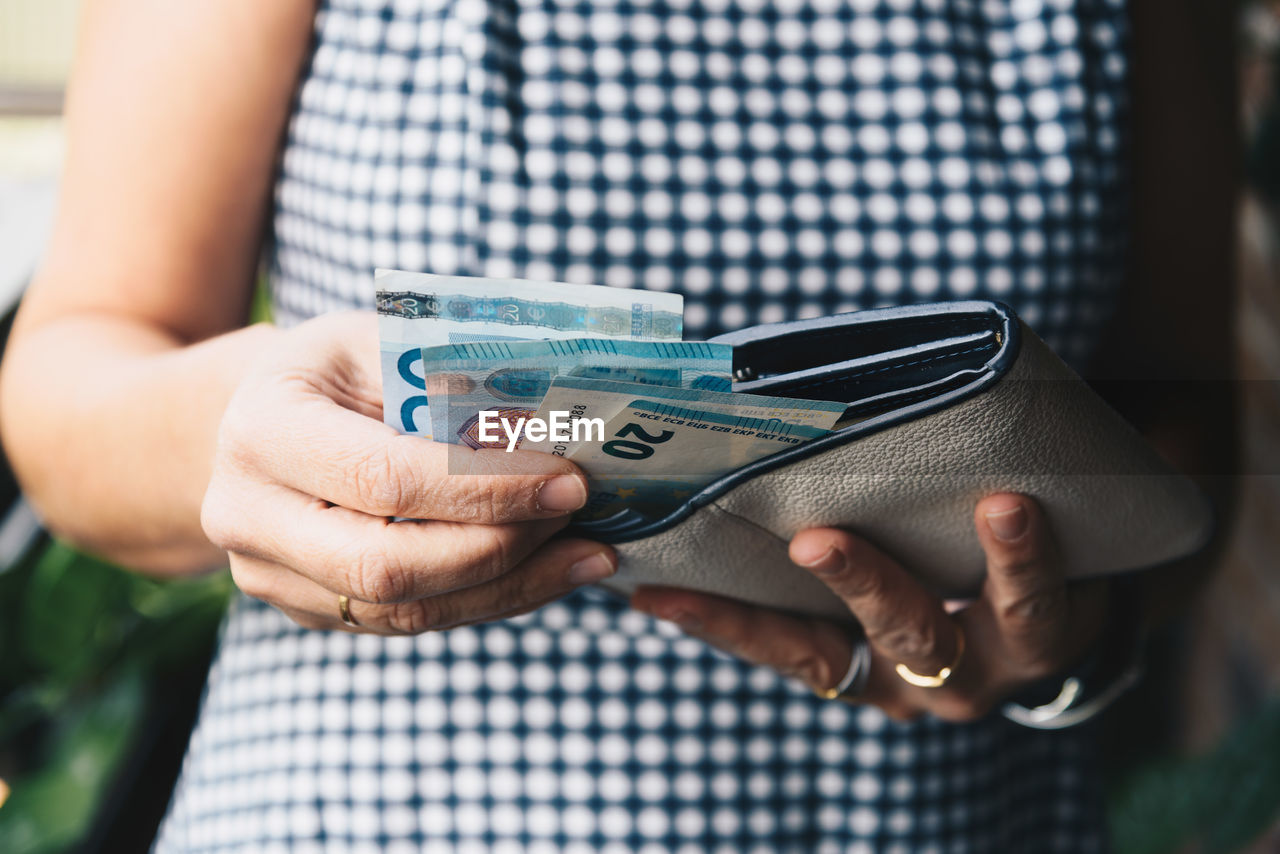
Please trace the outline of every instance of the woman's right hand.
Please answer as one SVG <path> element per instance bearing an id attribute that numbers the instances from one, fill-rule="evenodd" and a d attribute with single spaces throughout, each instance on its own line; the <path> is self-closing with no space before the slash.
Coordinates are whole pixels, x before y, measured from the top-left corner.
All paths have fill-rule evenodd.
<path id="1" fill-rule="evenodd" d="M 279 335 L 277 348 L 239 385 L 222 418 L 201 522 L 211 541 L 229 553 L 232 575 L 244 593 L 272 604 L 305 628 L 350 629 L 339 617 L 339 596 L 348 596 L 356 630 L 384 634 L 410 634 L 515 616 L 613 574 L 617 558 L 607 545 L 576 539 L 549 540 L 588 499 L 585 476 L 563 458 L 536 452 L 477 451 L 401 435 L 383 423 L 376 317 L 364 312 L 320 317 Z"/>

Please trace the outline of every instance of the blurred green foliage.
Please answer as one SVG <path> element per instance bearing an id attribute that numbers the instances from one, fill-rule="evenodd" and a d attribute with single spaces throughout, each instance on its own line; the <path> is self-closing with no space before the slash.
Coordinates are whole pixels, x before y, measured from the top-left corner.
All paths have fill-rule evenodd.
<path id="1" fill-rule="evenodd" d="M 13 792 L 0 811 L 0 850 L 9 854 L 41 854 L 71 850 L 89 833 L 148 716 L 148 701 L 164 688 L 166 676 L 193 666 L 202 666 L 233 587 L 227 572 L 165 583 L 129 573 L 59 543 L 46 541 L 17 565 L 0 573 L 0 770 Z"/>
<path id="2" fill-rule="evenodd" d="M 0 809 L 0 854 L 51 854 L 79 849 L 103 818 L 101 814 L 123 769 L 139 746 L 141 730 L 174 675 L 204 667 L 234 587 L 229 572 L 162 581 L 143 577 L 48 538 L 44 539 L 13 567 L 0 567 L 0 776 L 13 790 Z M 250 306 L 250 323 L 271 320 L 270 292 L 265 277 L 260 278 Z"/>
<path id="3" fill-rule="evenodd" d="M 1161 854 L 1183 850 L 1191 843 L 1204 854 L 1230 854 L 1250 844 L 1280 819 L 1280 698 L 1275 698 L 1250 718 L 1240 722 L 1213 751 L 1201 757 L 1160 759 L 1131 772 L 1115 788 L 1110 799 L 1112 841 L 1117 854 Z"/>

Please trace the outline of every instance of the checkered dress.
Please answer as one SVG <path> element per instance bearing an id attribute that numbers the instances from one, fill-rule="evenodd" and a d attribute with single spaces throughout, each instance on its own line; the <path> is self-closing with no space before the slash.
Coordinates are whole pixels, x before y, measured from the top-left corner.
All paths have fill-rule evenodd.
<path id="1" fill-rule="evenodd" d="M 297 98 L 278 179 L 271 272 L 279 321 L 287 325 L 333 309 L 371 306 L 374 266 L 675 289 L 686 295 L 686 333 L 691 339 L 750 324 L 891 304 L 981 296 L 1006 300 L 1069 360 L 1085 365 L 1110 314 L 1123 272 L 1126 40 L 1123 0 L 330 0 L 317 12 L 314 53 Z M 1014 852 L 1087 851 L 1105 848 L 1098 788 L 1087 732 L 1037 733 L 994 719 L 970 725 L 892 723 L 876 710 L 820 701 L 780 676 L 724 656 L 592 589 L 517 620 L 396 640 L 304 631 L 264 604 L 241 598 L 229 617 L 188 756 L 156 849 L 169 852 Z"/>

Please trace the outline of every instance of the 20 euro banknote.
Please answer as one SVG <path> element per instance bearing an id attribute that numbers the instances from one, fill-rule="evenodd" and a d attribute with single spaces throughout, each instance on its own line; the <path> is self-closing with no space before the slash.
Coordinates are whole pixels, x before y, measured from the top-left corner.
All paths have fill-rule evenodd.
<path id="1" fill-rule="evenodd" d="M 725 390 L 729 389 L 733 347 L 723 344 L 674 341 L 636 341 L 582 338 L 544 341 L 487 341 L 422 348 L 425 393 L 430 399 L 430 429 L 434 440 L 478 448 L 508 446 L 506 437 L 493 442 L 482 438 L 480 412 L 496 413 L 498 418 L 513 424 L 534 415 L 556 376 L 572 376 L 618 380 L 649 386 L 664 386 Z"/>
<path id="2" fill-rule="evenodd" d="M 643 399 L 674 405 L 693 412 L 713 413 L 782 424 L 801 425 L 829 429 L 840 419 L 847 407 L 844 402 L 820 401 L 692 388 L 648 386 L 639 383 L 566 375 L 553 377 L 549 388 L 533 418 L 549 423 L 554 413 L 566 413 L 570 421 L 601 419 L 607 422 L 633 401 Z M 525 441 L 520 447 L 571 457 L 577 448 L 578 441 L 559 441 L 549 437 L 542 441 Z"/>
<path id="3" fill-rule="evenodd" d="M 654 519 L 661 517 L 715 479 L 735 469 L 831 432 L 824 428 L 696 410 L 657 401 L 644 399 L 631 402 L 610 419 L 604 429 L 604 442 L 580 442 L 569 457 L 587 473 L 590 497 L 579 517 L 588 520 L 606 519 L 624 511 Z"/>

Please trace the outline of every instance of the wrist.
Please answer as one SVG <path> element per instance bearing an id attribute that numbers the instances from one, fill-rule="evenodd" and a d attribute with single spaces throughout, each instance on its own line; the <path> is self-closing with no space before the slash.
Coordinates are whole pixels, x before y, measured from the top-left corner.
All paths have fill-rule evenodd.
<path id="1" fill-rule="evenodd" d="M 1001 712 L 1004 717 L 1023 726 L 1040 729 L 1059 729 L 1079 725 L 1101 713 L 1142 678 L 1147 625 L 1140 579 L 1132 574 L 1114 578 L 1110 583 L 1107 618 L 1098 637 L 1079 661 L 1066 672 L 1040 681 L 1021 691 L 1002 706 Z"/>

